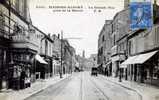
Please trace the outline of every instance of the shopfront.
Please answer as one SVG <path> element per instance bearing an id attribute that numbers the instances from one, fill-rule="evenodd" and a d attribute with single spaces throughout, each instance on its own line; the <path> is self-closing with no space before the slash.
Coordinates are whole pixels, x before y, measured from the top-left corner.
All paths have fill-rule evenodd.
<path id="1" fill-rule="evenodd" d="M 8 77 L 9 71 L 8 70 L 9 56 L 9 50 L 7 49 L 11 46 L 9 45 L 10 43 L 10 39 L 9 38 L 5 38 L 2 36 L 0 36 L 0 90 L 3 89 L 7 89 L 8 87 Z M 0 34 L 2 34 L 1 31 Z"/>
<path id="2" fill-rule="evenodd" d="M 116 55 L 111 58 L 112 62 L 112 75 L 113 77 L 117 77 L 119 74 L 119 67 L 120 61 L 119 63 L 120 59 L 119 55 Z"/>
<path id="3" fill-rule="evenodd" d="M 128 73 L 127 71 L 130 80 L 131 80 L 143 83 L 144 82 L 152 80 L 151 81 L 154 79 L 159 79 L 159 78 L 157 78 L 159 70 L 158 71 L 159 67 L 159 63 L 158 65 L 159 60 L 159 56 L 158 51 L 154 51 L 146 53 L 145 53 L 134 56 L 129 57 L 129 58 L 122 63 L 121 66 L 126 66 L 124 67 L 128 69 Z"/>
<path id="4" fill-rule="evenodd" d="M 34 79 L 33 75 L 35 74 L 35 71 L 34 56 L 36 52 L 32 50 L 28 49 L 19 49 L 13 48 L 9 51 L 11 52 L 10 55 L 9 72 L 9 88 L 16 89 L 14 90 L 23 89 L 29 86 L 26 86 L 26 84 L 31 84 L 32 80 L 34 80 L 33 77 Z"/>
<path id="5" fill-rule="evenodd" d="M 48 63 L 45 61 L 43 57 L 42 57 L 38 54 L 35 55 L 36 65 L 36 79 L 42 78 L 40 79 L 45 79 L 45 75 L 46 77 L 45 73 L 46 75 L 47 65 Z"/>
<path id="6" fill-rule="evenodd" d="M 106 63 L 105 68 L 105 75 L 107 76 L 111 76 L 112 74 L 112 62 L 110 61 Z"/>
<path id="7" fill-rule="evenodd" d="M 0 89 L 7 88 L 8 88 L 7 84 L 8 85 L 7 83 L 8 79 L 8 70 L 7 72 L 8 66 L 6 64 L 6 60 L 7 54 L 6 56 L 7 51 L 8 50 L 3 47 L 0 47 Z"/>

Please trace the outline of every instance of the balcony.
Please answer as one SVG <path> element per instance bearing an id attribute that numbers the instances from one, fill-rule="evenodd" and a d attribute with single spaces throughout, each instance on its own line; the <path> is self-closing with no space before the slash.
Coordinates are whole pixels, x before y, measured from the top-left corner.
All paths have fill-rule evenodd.
<path id="1" fill-rule="evenodd" d="M 37 51 L 39 47 L 40 42 L 39 44 L 40 39 L 39 41 L 37 37 L 35 36 L 37 35 L 31 34 L 33 35 L 18 34 L 14 36 L 12 36 L 12 39 L 13 43 L 12 43 L 14 47 L 21 48 L 28 48 L 33 49 Z"/>
<path id="2" fill-rule="evenodd" d="M 13 43 L 14 42 L 31 42 L 33 40 L 30 41 L 29 37 L 28 37 L 24 35 L 19 34 L 15 36 L 12 36 Z"/>

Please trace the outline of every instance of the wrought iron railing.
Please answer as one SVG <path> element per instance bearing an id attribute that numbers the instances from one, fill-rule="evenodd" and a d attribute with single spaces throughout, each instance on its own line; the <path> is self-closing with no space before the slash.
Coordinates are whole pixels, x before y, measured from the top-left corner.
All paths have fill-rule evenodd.
<path id="1" fill-rule="evenodd" d="M 30 32 L 29 30 L 21 25 L 12 18 L 5 14 L 1 11 L 0 12 L 0 36 L 3 37 L 10 39 L 15 42 L 26 42 L 34 44 L 38 43 L 37 42 L 38 36 L 37 36 L 35 32 L 35 34 Z"/>

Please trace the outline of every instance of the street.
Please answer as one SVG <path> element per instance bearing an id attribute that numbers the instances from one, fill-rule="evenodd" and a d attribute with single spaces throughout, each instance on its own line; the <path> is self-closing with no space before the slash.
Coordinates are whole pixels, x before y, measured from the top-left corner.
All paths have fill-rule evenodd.
<path id="1" fill-rule="evenodd" d="M 81 72 L 77 73 L 73 73 L 73 75 L 63 80 L 38 93 L 33 95 L 25 100 L 141 100 L 141 98 L 137 93 L 133 91 L 116 84 L 108 81 L 103 77 L 100 75 L 96 76 L 98 77 L 92 76 L 91 77 L 90 72 Z"/>

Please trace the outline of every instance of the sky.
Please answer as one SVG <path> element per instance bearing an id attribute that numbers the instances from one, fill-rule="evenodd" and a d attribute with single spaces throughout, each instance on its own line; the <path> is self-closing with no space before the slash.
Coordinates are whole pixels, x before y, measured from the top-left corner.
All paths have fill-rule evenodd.
<path id="1" fill-rule="evenodd" d="M 86 57 L 90 57 L 90 54 L 94 54 L 97 53 L 98 43 L 98 36 L 105 22 L 105 20 L 109 20 L 113 18 L 114 15 L 118 12 L 123 9 L 123 0 L 30 0 L 30 13 L 32 21 L 32 23 L 45 33 L 57 34 L 61 33 L 62 30 L 63 32 L 63 38 L 68 39 L 69 42 L 76 50 L 76 54 L 82 55 L 82 51 L 85 50 Z M 78 39 L 69 39 L 70 38 L 80 38 Z M 74 9 L 77 11 L 72 11 L 72 9 Z M 79 7 L 81 8 L 76 8 Z"/>

